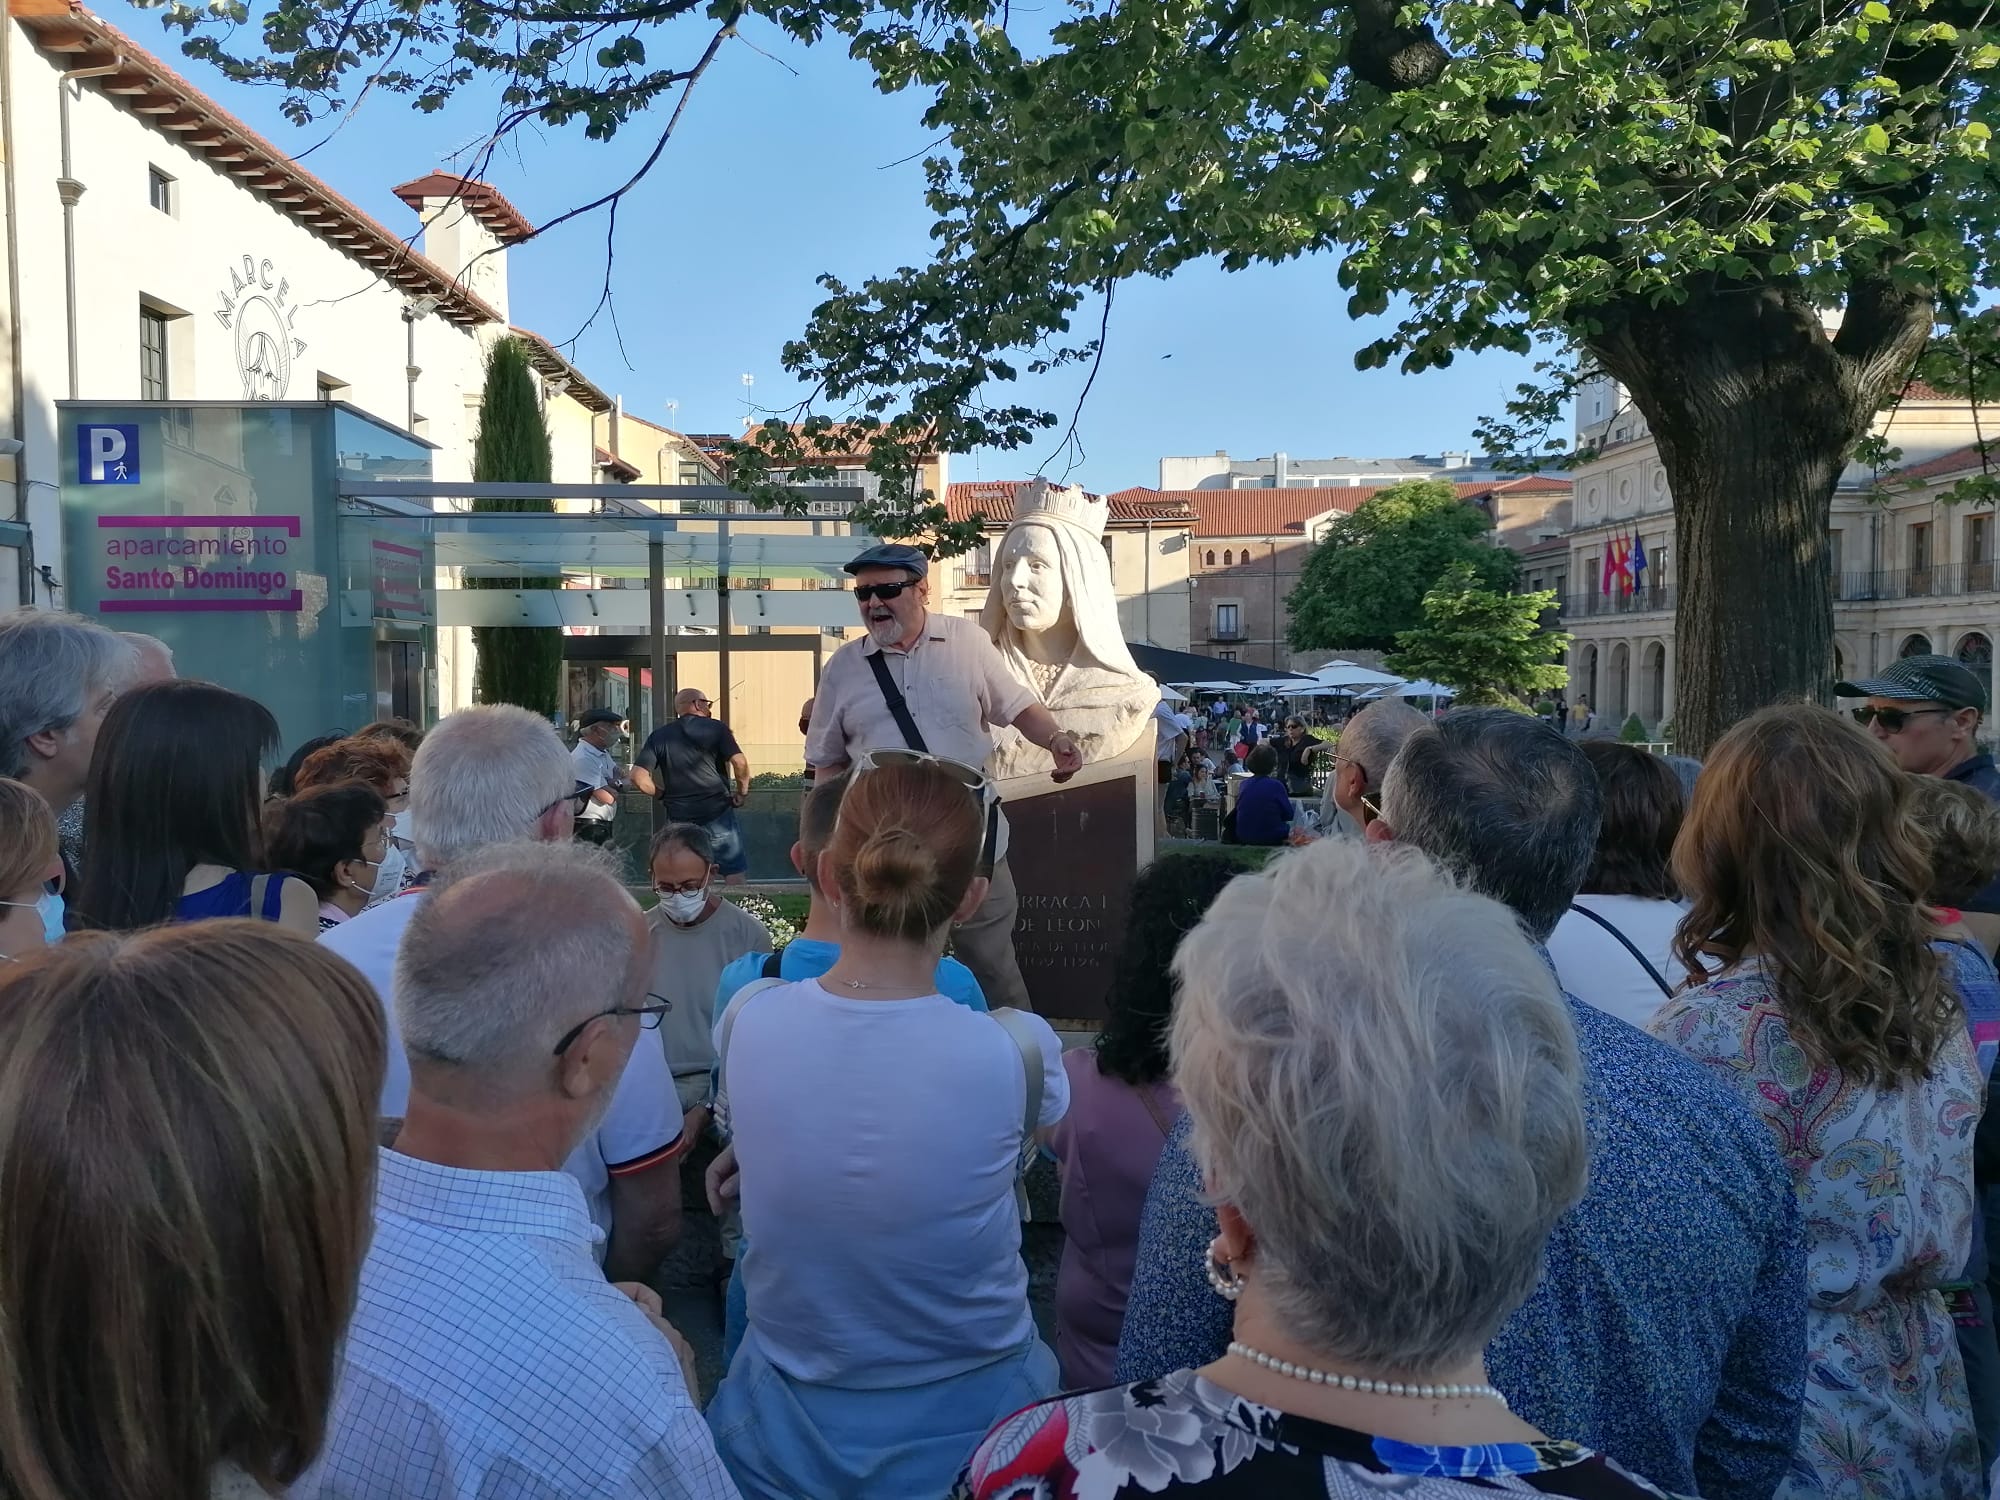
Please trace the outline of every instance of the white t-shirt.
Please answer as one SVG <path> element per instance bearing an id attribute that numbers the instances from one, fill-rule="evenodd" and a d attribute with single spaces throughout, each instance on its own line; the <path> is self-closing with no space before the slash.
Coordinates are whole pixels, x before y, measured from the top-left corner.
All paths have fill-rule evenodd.
<path id="1" fill-rule="evenodd" d="M 1667 998 L 1632 955 L 1610 934 L 1584 916 L 1565 912 L 1546 945 L 1563 987 L 1575 997 L 1643 1029 Z M 1673 938 L 1686 909 L 1681 903 L 1626 895 L 1579 894 L 1573 904 L 1589 908 L 1617 928 L 1649 960 L 1668 983 L 1677 987 L 1688 975 L 1671 953 Z"/>
<path id="2" fill-rule="evenodd" d="M 1002 1025 L 941 995 L 886 1001 L 844 998 L 809 980 L 761 992 L 739 1010 L 729 1045 L 728 1082 L 741 1179 L 750 1328 L 771 1361 L 794 1379 L 858 1388 L 882 1388 L 950 1378 L 1014 1350 L 1034 1333 L 1013 1192 L 1026 1101 L 1021 1050 Z M 1045 1062 L 1040 1125 L 1056 1124 L 1069 1108 L 1068 1083 L 1055 1033 L 1037 1019 L 1033 1023 Z"/>
<path id="3" fill-rule="evenodd" d="M 681 1135 L 682 1114 L 663 1052 L 652 1035 L 640 1034 L 605 1117 L 591 1137 L 581 1143 L 564 1164 L 564 1170 L 579 1182 L 594 1222 L 608 1235 L 611 1225 L 610 1168 L 639 1162 L 674 1144 Z M 364 912 L 320 935 L 323 944 L 353 965 L 383 998 L 388 1028 L 388 1063 L 380 1109 L 383 1118 L 400 1118 L 406 1113 L 410 1084 L 409 1065 L 400 1037 L 393 995 L 395 958 L 403 936 L 425 894 L 421 887 Z"/>

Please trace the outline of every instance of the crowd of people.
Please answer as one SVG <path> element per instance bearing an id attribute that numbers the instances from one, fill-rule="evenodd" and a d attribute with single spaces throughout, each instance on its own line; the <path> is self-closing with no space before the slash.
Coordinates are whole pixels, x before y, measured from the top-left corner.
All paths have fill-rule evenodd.
<path id="1" fill-rule="evenodd" d="M 1583 1500 L 1978 1500 L 2000 1453 L 2000 1361 L 1987 1276 L 2000 1148 L 1987 1106 L 2000 1017 L 1987 894 L 2000 870 L 2000 777 L 1976 747 L 1985 688 L 1957 665 L 1923 657 L 1850 685 L 1862 725 L 1815 706 L 1774 706 L 1736 725 L 1700 765 L 1570 736 L 1525 714 L 1370 705 L 1328 750 L 1290 722 L 1256 737 L 1236 818 L 1295 817 L 1325 756 L 1322 835 L 1253 869 L 1216 850 L 1168 852 L 1137 876 L 1101 1031 L 1071 1050 L 1011 992 L 1004 827 L 978 752 L 984 725 L 1015 722 L 1072 774 L 1075 742 L 924 606 L 921 570 L 886 548 L 856 559 L 868 636 L 831 661 L 808 722 L 817 767 L 791 855 L 812 904 L 785 947 L 729 898 L 728 750 L 695 701 L 644 769 L 663 792 L 696 761 L 716 780 L 651 840 L 645 906 L 589 831 L 619 721 L 599 714 L 569 747 L 547 721 L 503 705 L 323 737 L 287 759 L 265 709 L 88 620 L 42 611 L 0 617 L 0 1494 L 29 1500 L 607 1496 L 1006 1500 L 1543 1494 Z M 714 1220 L 726 1366 L 711 1393 L 658 1295 L 661 1264 L 702 1217 Z M 1021 1251 L 1024 1173 L 1042 1155 L 1057 1163 L 1064 1244 L 1045 1341 Z"/>

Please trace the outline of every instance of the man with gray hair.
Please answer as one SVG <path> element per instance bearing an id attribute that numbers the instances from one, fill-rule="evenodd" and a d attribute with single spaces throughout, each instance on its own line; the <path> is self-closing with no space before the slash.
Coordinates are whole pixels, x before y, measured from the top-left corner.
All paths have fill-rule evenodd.
<path id="1" fill-rule="evenodd" d="M 1621 1020 L 1566 996 L 1584 1066 L 1591 1151 L 1589 1190 L 1551 1234 L 1542 1282 L 1502 1326 L 1487 1354 L 1492 1380 L 1526 1421 L 1596 1449 L 1670 1492 L 1764 1499 L 1785 1478 L 1796 1443 L 1803 1391 L 1806 1290 L 1802 1218 L 1788 1172 L 1761 1123 L 1697 1064 Z M 1577 746 L 1533 717 L 1495 709 L 1460 709 L 1408 739 L 1388 771 L 1370 841 L 1410 845 L 1513 911 L 1531 940 L 1543 944 L 1591 866 L 1601 814 L 1597 777 Z M 1201 1285 L 1199 1251 L 1214 1227 L 1181 1129 L 1163 1154 L 1146 1208 L 1117 1377 L 1136 1380 L 1212 1359 L 1228 1341 L 1205 1307 L 1193 1319 L 1178 1257 Z"/>
<path id="2" fill-rule="evenodd" d="M 577 798 L 569 754 L 548 722 L 518 707 L 488 704 L 449 715 L 425 737 L 411 770 L 410 811 L 419 859 L 440 880 L 457 863 L 494 845 L 532 839 L 550 846 L 570 841 Z M 678 1158 L 682 1149 L 681 1117 L 663 1050 L 651 1039 L 635 1053 L 606 1112 L 577 1147 L 565 1167 L 580 1182 L 592 1218 L 604 1233 L 603 1263 L 614 1278 L 637 1279 L 651 1274 L 678 1235 L 681 1206 Z M 384 999 L 392 1043 L 381 1108 L 386 1121 L 403 1118 L 411 1075 L 397 1040 L 403 1004 L 395 983 L 397 956 L 406 931 L 426 900 L 427 886 L 421 884 L 330 929 L 320 940 L 359 969 Z"/>
<path id="3" fill-rule="evenodd" d="M 564 1163 L 611 1108 L 622 1078 L 665 1007 L 645 993 L 649 949 L 643 917 L 601 853 L 569 845 L 507 843 L 456 854 L 409 917 L 396 964 L 398 1010 L 412 1081 L 397 1145 L 380 1153 L 375 1222 L 320 1459 L 291 1493 L 299 1497 L 484 1496 L 502 1493 L 702 1500 L 736 1496 L 688 1388 L 687 1352 L 646 1287 L 605 1283 L 591 1254 L 599 1233 Z"/>
<path id="4" fill-rule="evenodd" d="M 1359 837 L 1374 814 L 1371 808 L 1378 807 L 1383 778 L 1404 743 L 1430 723 L 1426 716 L 1400 698 L 1385 698 L 1364 706 L 1343 725 L 1334 750 L 1335 770 L 1323 798 L 1321 825 L 1347 837 Z"/>
<path id="5" fill-rule="evenodd" d="M 23 608 L 0 615 L 0 773 L 32 787 L 58 815 L 82 794 L 99 727 L 119 692 L 125 689 L 134 667 L 134 648 L 117 634 L 76 614 Z"/>
<path id="6" fill-rule="evenodd" d="M 130 669 L 116 691 L 123 693 L 143 686 L 176 678 L 173 651 L 156 636 L 135 632 L 118 632 L 118 637 L 132 649 Z M 63 861 L 73 877 L 81 869 L 83 860 L 84 800 L 79 795 L 60 812 L 58 826 Z"/>

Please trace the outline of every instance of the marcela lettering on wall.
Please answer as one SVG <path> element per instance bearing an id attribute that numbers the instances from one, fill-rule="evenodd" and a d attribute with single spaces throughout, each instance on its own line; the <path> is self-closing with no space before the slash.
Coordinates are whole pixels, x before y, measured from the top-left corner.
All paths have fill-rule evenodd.
<path id="1" fill-rule="evenodd" d="M 308 346 L 294 329 L 299 309 L 290 299 L 290 282 L 277 273 L 270 258 L 259 260 L 247 253 L 229 270 L 230 289 L 218 292 L 219 306 L 215 316 L 223 328 L 233 330 L 236 363 L 246 400 L 282 400 L 287 395 L 294 364 Z"/>
<path id="2" fill-rule="evenodd" d="M 300 518 L 293 516 L 98 516 L 97 521 L 107 560 L 100 613 L 250 612 L 296 613 L 302 609 L 302 596 L 289 569 L 262 560 L 286 558 L 300 533 Z M 133 568 L 122 564 L 149 558 L 167 561 Z"/>

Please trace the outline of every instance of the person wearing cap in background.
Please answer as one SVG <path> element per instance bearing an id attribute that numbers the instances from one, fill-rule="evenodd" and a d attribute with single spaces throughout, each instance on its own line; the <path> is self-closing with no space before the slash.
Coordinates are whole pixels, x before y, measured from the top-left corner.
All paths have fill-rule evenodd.
<path id="1" fill-rule="evenodd" d="M 1056 782 L 1066 781 L 1084 765 L 1081 749 L 1027 685 L 1011 674 L 988 634 L 974 621 L 928 612 L 927 555 L 908 545 L 883 544 L 868 548 L 848 563 L 866 636 L 843 645 L 825 664 L 813 705 L 804 756 L 820 777 L 840 775 L 864 749 L 913 748 L 983 769 L 991 755 L 993 727 L 1011 725 L 1054 758 Z M 955 932 L 954 951 L 976 977 L 992 1006 L 1030 1007 L 1012 942 L 1019 901 L 1006 859 L 1007 827 L 1001 819 L 988 898 Z M 890 690 L 905 708 L 921 744 L 912 743 L 891 707 Z"/>
<path id="2" fill-rule="evenodd" d="M 1919 655 L 1898 659 L 1872 678 L 1836 683 L 1836 696 L 1868 700 L 1852 713 L 1888 749 L 1901 769 L 1912 774 L 1937 776 L 1969 785 L 1995 801 L 2000 801 L 2000 775 L 1991 756 L 1978 750 L 1974 740 L 1988 705 L 1988 691 L 1975 674 L 1957 660 L 1939 655 Z"/>
<path id="3" fill-rule="evenodd" d="M 574 837 L 579 841 L 602 847 L 611 841 L 618 796 L 625 780 L 610 750 L 623 737 L 624 717 L 617 711 L 603 706 L 586 710 L 581 719 L 579 737 L 570 755 L 578 793 L 588 788 L 592 794 L 575 815 Z"/>
<path id="4" fill-rule="evenodd" d="M 1896 660 L 1874 677 L 1836 683 L 1834 690 L 1838 697 L 1867 699 L 1852 714 L 1887 748 L 1901 769 L 1910 774 L 1935 776 L 1967 785 L 2000 803 L 2000 774 L 1991 755 L 1978 750 L 1975 738 L 1990 699 L 1982 681 L 1962 663 L 1942 655 L 1917 655 Z M 1985 914 L 2000 913 L 2000 873 L 1964 907 L 1966 911 Z"/>

